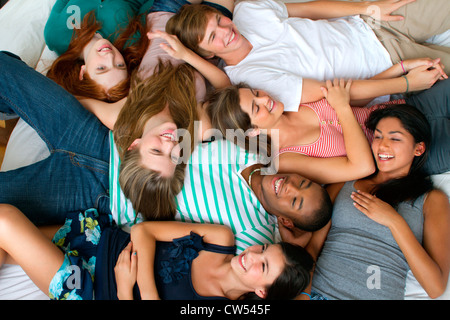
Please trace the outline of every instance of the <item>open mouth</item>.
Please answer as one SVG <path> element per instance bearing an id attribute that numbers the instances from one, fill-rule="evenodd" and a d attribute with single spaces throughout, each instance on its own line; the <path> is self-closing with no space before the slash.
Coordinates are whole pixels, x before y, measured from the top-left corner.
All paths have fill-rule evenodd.
<path id="1" fill-rule="evenodd" d="M 227 43 L 227 46 L 235 39 L 236 35 L 237 34 L 233 31 L 235 30 L 232 30 L 230 37 Z"/>
<path id="2" fill-rule="evenodd" d="M 177 136 L 176 138 L 175 131 L 173 130 L 167 130 L 160 135 L 160 136 L 167 139 L 171 141 L 177 141 Z"/>
<path id="3" fill-rule="evenodd" d="M 110 45 L 105 44 L 101 46 L 98 50 L 98 52 L 107 52 L 112 51 L 112 49 Z"/>
<path id="4" fill-rule="evenodd" d="M 379 159 L 384 161 L 389 160 L 393 158 L 394 158 L 394 156 L 387 154 L 378 154 Z"/>
<path id="5" fill-rule="evenodd" d="M 273 182 L 273 186 L 276 196 L 280 191 L 282 186 L 285 180 L 285 178 L 283 177 L 277 177 L 279 178 L 275 178 Z"/>
<path id="6" fill-rule="evenodd" d="M 270 111 L 271 113 L 274 108 L 275 104 L 273 100 L 270 100 L 268 108 L 269 113 Z"/>
<path id="7" fill-rule="evenodd" d="M 245 253 L 242 253 L 239 257 L 239 262 L 242 268 L 246 271 L 247 271 L 245 257 Z"/>

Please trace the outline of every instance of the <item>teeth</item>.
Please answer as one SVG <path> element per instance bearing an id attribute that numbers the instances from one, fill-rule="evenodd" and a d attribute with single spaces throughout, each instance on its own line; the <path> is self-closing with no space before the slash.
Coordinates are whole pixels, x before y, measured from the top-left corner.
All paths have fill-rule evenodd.
<path id="1" fill-rule="evenodd" d="M 273 108 L 274 103 L 273 100 L 270 100 L 269 107 L 269 112 L 271 112 Z"/>
<path id="2" fill-rule="evenodd" d="M 233 41 L 235 37 L 235 32 L 234 34 L 233 30 L 230 38 L 228 42 L 228 44 Z"/>
<path id="3" fill-rule="evenodd" d="M 278 194 L 279 190 L 279 188 L 281 184 L 284 179 L 285 178 L 281 178 L 277 180 L 276 179 L 274 186 L 275 184 L 275 193 Z"/>
<path id="4" fill-rule="evenodd" d="M 174 135 L 170 133 L 165 133 L 160 136 L 167 138 L 168 138 L 172 141 L 176 141 L 176 139 Z"/>
<path id="5" fill-rule="evenodd" d="M 242 264 L 245 270 L 247 270 L 246 266 L 245 255 L 243 255 L 242 258 L 241 262 L 242 260 Z"/>
<path id="6" fill-rule="evenodd" d="M 394 158 L 394 156 L 385 154 L 378 154 L 379 158 L 383 160 L 385 160 L 389 159 Z"/>
<path id="7" fill-rule="evenodd" d="M 98 51 L 101 52 L 108 51 L 112 50 L 108 47 L 105 47 L 100 50 Z"/>

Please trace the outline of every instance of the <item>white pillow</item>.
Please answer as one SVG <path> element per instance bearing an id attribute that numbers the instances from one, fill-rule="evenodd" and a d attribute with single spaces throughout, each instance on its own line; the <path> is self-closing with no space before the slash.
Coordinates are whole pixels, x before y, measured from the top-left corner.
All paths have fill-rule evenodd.
<path id="1" fill-rule="evenodd" d="M 56 0 L 10 0 L 0 9 L 0 50 L 9 51 L 17 55 L 30 66 L 35 68 L 45 46 L 43 31 L 47 20 L 50 14 L 52 8 Z"/>

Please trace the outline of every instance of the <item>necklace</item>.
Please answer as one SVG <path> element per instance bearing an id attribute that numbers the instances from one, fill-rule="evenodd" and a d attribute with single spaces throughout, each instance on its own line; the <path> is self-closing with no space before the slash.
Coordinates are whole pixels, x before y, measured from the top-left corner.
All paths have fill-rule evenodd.
<path id="1" fill-rule="evenodd" d="M 261 168 L 256 168 L 258 169 L 255 169 L 250 173 L 249 178 L 249 185 L 251 189 L 252 187 L 251 183 L 252 179 L 252 176 L 255 172 L 260 171 L 261 171 Z"/>

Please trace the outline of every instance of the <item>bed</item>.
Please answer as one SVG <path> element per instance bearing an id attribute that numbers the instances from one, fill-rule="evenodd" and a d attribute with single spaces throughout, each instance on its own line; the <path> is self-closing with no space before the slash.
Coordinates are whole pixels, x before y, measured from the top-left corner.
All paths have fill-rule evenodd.
<path id="1" fill-rule="evenodd" d="M 45 74 L 48 67 L 56 57 L 56 54 L 47 48 L 43 36 L 44 25 L 56 0 L 9 0 L 0 10 L 0 50 L 10 51 L 21 57 L 28 65 Z M 45 145 L 33 129 L 23 121 L 19 120 L 9 140 L 1 170 L 5 171 L 26 165 L 44 159 L 49 153 Z M 19 266 L 5 265 L 0 270 L 0 300 L 18 300 L 22 299 L 45 300 L 49 298 L 36 287 Z M 425 292 L 409 272 L 405 292 L 406 299 L 429 299 Z M 450 195 L 450 172 L 433 176 L 434 183 Z M 435 36 L 427 41 L 450 47 L 450 30 L 443 34 Z M 450 300 L 450 285 L 448 285 L 446 292 L 438 300 Z M 300 0 L 288 0 L 285 2 L 292 2 Z"/>

